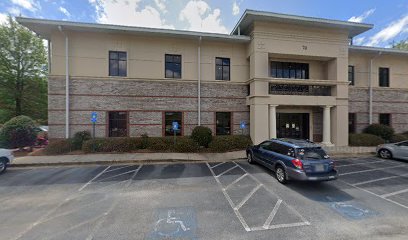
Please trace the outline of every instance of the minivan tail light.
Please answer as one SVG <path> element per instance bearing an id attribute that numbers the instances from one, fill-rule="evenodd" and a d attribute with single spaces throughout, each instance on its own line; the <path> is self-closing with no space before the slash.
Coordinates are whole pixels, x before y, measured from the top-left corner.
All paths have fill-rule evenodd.
<path id="1" fill-rule="evenodd" d="M 303 162 L 302 164 L 301 160 L 297 159 L 293 159 L 292 162 L 296 168 L 301 169 L 303 169 Z"/>

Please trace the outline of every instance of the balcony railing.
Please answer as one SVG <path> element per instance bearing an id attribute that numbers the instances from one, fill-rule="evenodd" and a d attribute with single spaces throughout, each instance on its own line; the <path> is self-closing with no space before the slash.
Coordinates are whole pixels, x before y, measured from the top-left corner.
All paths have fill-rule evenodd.
<path id="1" fill-rule="evenodd" d="M 278 95 L 296 95 L 317 96 L 331 96 L 331 86 L 313 85 L 303 85 L 287 84 L 283 84 L 269 83 L 269 94 Z"/>

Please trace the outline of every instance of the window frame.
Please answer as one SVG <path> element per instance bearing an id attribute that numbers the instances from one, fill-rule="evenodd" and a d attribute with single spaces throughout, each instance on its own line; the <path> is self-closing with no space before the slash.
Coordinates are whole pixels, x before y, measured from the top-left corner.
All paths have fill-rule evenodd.
<path id="1" fill-rule="evenodd" d="M 389 113 L 379 113 L 378 118 L 378 123 L 382 125 L 390 126 L 391 128 L 392 124 L 392 115 Z M 388 119 L 387 120 L 388 123 L 386 124 L 382 123 L 382 121 L 383 119 L 381 118 L 385 116 L 387 116 Z"/>
<path id="2" fill-rule="evenodd" d="M 310 79 L 310 64 L 308 63 L 296 62 L 286 62 L 274 61 L 270 61 L 270 65 L 269 69 L 270 73 L 270 77 L 274 78 L 295 79 L 305 80 Z"/>
<path id="3" fill-rule="evenodd" d="M 353 65 L 349 65 L 348 68 L 348 81 L 351 83 L 348 85 L 354 86 L 355 84 L 355 66 Z M 351 68 L 351 72 L 350 71 Z M 350 75 L 351 74 L 351 77 Z"/>
<path id="4" fill-rule="evenodd" d="M 379 81 L 379 87 L 390 87 L 390 68 L 388 67 L 379 67 L 378 75 Z M 386 77 L 386 79 L 382 78 L 385 77 Z M 382 71 L 386 71 L 385 73 Z"/>
<path id="5" fill-rule="evenodd" d="M 129 111 L 113 110 L 115 111 L 106 111 L 106 122 L 107 120 L 106 129 L 106 135 L 108 138 L 123 137 L 129 137 L 129 132 L 130 128 L 129 121 Z M 124 136 L 111 136 L 111 126 L 110 113 L 114 113 L 112 112 L 120 113 L 118 112 L 122 112 L 126 113 L 126 120 L 125 118 L 126 124 L 126 135 Z"/>
<path id="6" fill-rule="evenodd" d="M 109 50 L 108 53 L 108 73 L 109 77 L 127 77 L 128 73 L 127 68 L 128 70 L 128 56 L 126 51 L 119 51 Z M 111 70 L 111 61 L 117 61 L 117 73 L 114 75 Z M 120 69 L 119 64 L 121 62 L 125 62 L 125 66 L 126 66 L 124 75 L 121 75 L 120 73 Z M 126 60 L 122 60 L 120 59 L 119 54 L 125 54 L 126 56 Z M 116 59 L 112 58 L 111 57 L 111 53 L 115 53 L 118 54 L 118 56 Z"/>
<path id="7" fill-rule="evenodd" d="M 165 78 L 172 79 L 182 79 L 182 55 L 180 54 L 168 54 L 166 53 L 164 57 L 164 74 Z M 172 71 L 172 76 L 168 76 L 167 74 L 168 64 L 170 65 L 171 64 L 177 65 L 178 64 L 180 65 L 179 70 L 180 70 L 179 75 L 179 77 L 175 77 L 174 75 L 174 71 Z M 178 57 L 180 58 L 180 62 L 179 63 L 175 61 L 174 62 L 174 57 Z M 171 61 L 167 61 L 168 56 L 169 57 L 172 57 L 173 60 Z"/>
<path id="8" fill-rule="evenodd" d="M 216 57 L 215 60 L 215 80 L 228 81 L 232 80 L 231 79 L 231 60 L 230 58 L 222 57 Z M 224 67 L 228 67 L 228 79 L 224 79 Z M 218 67 L 221 67 L 221 79 L 218 79 L 218 73 L 217 75 Z M 228 60 L 228 65 L 224 65 L 224 60 Z M 217 63 L 217 60 L 219 60 L 221 61 L 221 65 Z"/>
<path id="9" fill-rule="evenodd" d="M 176 134 L 176 136 L 184 136 L 184 112 L 182 111 L 163 111 L 162 114 L 162 135 L 163 137 L 174 136 L 174 132 L 170 132 L 172 133 L 168 135 L 165 134 L 167 133 L 166 128 L 166 113 L 181 113 L 181 123 L 180 125 L 179 123 L 180 129 L 181 127 L 180 134 Z"/>
<path id="10" fill-rule="evenodd" d="M 215 114 L 215 135 L 218 136 L 224 136 L 233 135 L 233 116 L 232 112 L 217 112 L 213 113 Z M 219 113 L 228 113 L 230 115 L 229 118 L 229 132 L 231 133 L 227 134 L 217 134 L 217 125 L 218 127 L 217 120 L 217 114 Z"/>

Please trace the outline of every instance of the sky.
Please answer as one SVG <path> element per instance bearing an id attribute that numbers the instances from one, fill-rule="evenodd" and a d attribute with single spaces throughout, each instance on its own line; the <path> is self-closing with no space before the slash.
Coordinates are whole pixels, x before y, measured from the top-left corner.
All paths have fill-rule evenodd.
<path id="1" fill-rule="evenodd" d="M 390 47 L 393 41 L 397 42 L 408 38 L 408 0 L 299 0 L 0 0 L 0 23 L 5 22 L 8 15 L 82 22 L 91 22 L 148 27 L 223 33 L 229 34 L 245 10 L 248 9 L 323 18 L 375 24 L 373 29 L 354 38 L 354 45 L 360 45 L 382 47 Z"/>

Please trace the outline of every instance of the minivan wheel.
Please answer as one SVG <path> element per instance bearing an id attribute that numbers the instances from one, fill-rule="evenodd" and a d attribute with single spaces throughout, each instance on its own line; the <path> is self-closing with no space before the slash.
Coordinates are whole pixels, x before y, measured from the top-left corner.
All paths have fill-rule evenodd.
<path id="1" fill-rule="evenodd" d="M 286 178 L 286 174 L 285 170 L 282 166 L 278 166 L 275 171 L 276 178 L 280 183 L 285 184 L 287 182 Z"/>
<path id="2" fill-rule="evenodd" d="M 3 158 L 1 158 L 0 161 L 0 174 L 6 171 L 7 167 L 7 160 Z"/>
<path id="3" fill-rule="evenodd" d="M 388 159 L 392 158 L 392 154 L 389 150 L 385 149 L 380 149 L 378 153 L 380 157 L 384 159 Z"/>
<path id="4" fill-rule="evenodd" d="M 249 164 L 253 164 L 254 163 L 252 155 L 253 154 L 249 152 L 248 154 L 247 152 L 247 160 Z"/>

